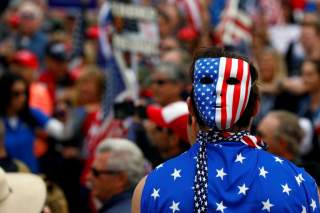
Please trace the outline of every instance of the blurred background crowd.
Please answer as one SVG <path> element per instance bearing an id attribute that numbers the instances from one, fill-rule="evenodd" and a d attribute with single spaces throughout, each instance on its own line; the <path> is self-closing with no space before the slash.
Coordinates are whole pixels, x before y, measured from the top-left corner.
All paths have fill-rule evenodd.
<path id="1" fill-rule="evenodd" d="M 252 125 L 252 131 L 268 143 L 269 151 L 293 161 L 307 170 L 319 184 L 320 174 L 320 1 L 315 0 L 110 0 L 1 0 L 0 7 L 0 165 L 5 172 L 26 172 L 41 175 L 46 184 L 46 212 L 128 212 L 132 191 L 139 180 L 152 169 L 161 167 L 161 163 L 182 153 L 190 147 L 188 133 L 189 124 L 188 109 L 185 101 L 192 87 L 188 73 L 193 54 L 199 47 L 218 46 L 243 54 L 251 59 L 259 70 L 260 110 Z"/>

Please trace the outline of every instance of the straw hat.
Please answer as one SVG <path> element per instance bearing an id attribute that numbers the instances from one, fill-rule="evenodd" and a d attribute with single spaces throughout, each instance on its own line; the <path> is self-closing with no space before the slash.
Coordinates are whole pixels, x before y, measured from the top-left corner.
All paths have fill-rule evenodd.
<path id="1" fill-rule="evenodd" d="M 33 174 L 21 173 L 5 173 L 0 166 L 0 213 L 40 213 L 44 206 L 46 195 L 46 187 L 44 181 L 39 177 Z"/>

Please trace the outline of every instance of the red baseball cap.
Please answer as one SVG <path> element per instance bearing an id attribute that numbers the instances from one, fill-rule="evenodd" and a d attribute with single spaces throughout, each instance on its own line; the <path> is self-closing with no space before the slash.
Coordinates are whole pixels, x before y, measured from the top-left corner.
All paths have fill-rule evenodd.
<path id="1" fill-rule="evenodd" d="M 13 62 L 18 64 L 18 65 L 33 69 L 37 69 L 39 65 L 37 57 L 35 54 L 28 50 L 20 50 L 15 53 L 13 58 Z"/>
<path id="2" fill-rule="evenodd" d="M 148 118 L 159 126 L 162 127 L 170 129 L 175 133 L 178 137 L 186 142 L 188 142 L 187 124 L 188 120 L 189 111 L 186 102 L 180 101 L 168 105 L 164 107 L 160 107 L 152 105 L 148 106 L 147 109 L 147 114 Z"/>

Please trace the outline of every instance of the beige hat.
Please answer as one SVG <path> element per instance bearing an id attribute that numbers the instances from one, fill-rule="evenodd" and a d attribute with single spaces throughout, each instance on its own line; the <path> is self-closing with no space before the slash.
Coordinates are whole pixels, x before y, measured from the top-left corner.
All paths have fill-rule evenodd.
<path id="1" fill-rule="evenodd" d="M 33 174 L 23 173 L 5 173 L 0 166 L 0 213 L 40 213 L 44 206 L 46 195 L 46 187 L 44 181 L 39 177 Z"/>

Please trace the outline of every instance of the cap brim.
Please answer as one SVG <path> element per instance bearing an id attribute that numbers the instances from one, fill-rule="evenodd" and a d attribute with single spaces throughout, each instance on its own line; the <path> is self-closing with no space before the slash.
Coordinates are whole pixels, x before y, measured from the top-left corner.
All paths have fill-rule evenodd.
<path id="1" fill-rule="evenodd" d="M 8 184 L 11 188 L 11 192 L 9 196 L 4 200 L 0 204 L 0 212 L 3 213 L 17 213 L 15 212 L 32 213 L 39 212 L 43 209 L 46 197 L 46 187 L 44 182 L 41 178 L 37 176 L 32 174 L 22 173 L 6 173 Z"/>
<path id="2" fill-rule="evenodd" d="M 157 125 L 161 127 L 167 127 L 167 125 L 164 120 L 162 114 L 162 108 L 160 107 L 155 106 L 151 105 L 149 106 L 148 106 L 146 110 L 148 118 L 152 121 Z"/>

